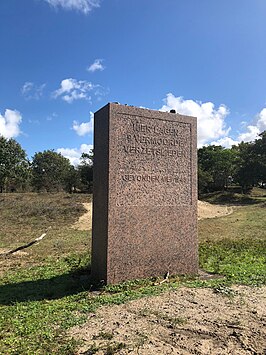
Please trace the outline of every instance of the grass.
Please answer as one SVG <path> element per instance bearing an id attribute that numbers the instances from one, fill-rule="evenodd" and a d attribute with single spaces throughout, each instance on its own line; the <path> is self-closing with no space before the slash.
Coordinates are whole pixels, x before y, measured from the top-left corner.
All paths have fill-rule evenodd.
<path id="1" fill-rule="evenodd" d="M 68 255 L 71 250 L 80 253 L 90 249 L 90 234 L 86 231 L 79 231 L 71 229 L 70 226 L 86 211 L 81 203 L 90 201 L 91 196 L 87 195 L 51 194 L 38 194 L 30 193 L 28 194 L 0 194 L 0 213 L 1 217 L 0 226 L 0 248 L 12 249 L 18 246 L 28 243 L 41 235 L 50 226 L 52 227 L 43 241 L 31 248 L 26 250 L 28 254 L 27 257 L 6 259 L 4 263 L 1 263 L 0 275 L 8 271 L 22 269 L 28 266 L 39 265 L 46 262 L 46 258 L 50 256 L 55 258 Z"/>
<path id="2" fill-rule="evenodd" d="M 249 193 L 245 194 L 240 193 L 241 188 L 237 187 L 229 187 L 226 191 L 220 192 L 221 191 L 216 192 L 208 193 L 202 195 L 200 199 L 202 199 L 208 202 L 215 204 L 238 205 L 243 205 L 256 204 L 266 201 L 266 190 L 261 188 L 256 187 L 249 191 Z"/>
<path id="3" fill-rule="evenodd" d="M 99 351 L 104 351 L 104 354 L 107 355 L 112 355 L 123 349 L 126 348 L 126 344 L 121 342 L 113 342 L 109 344 L 106 345 L 108 346 L 96 346 L 96 344 L 94 342 L 91 347 L 84 352 L 82 353 L 85 355 L 91 355 L 95 354 Z"/>
<path id="4" fill-rule="evenodd" d="M 249 196 L 253 202 L 237 207 L 234 213 L 224 218 L 204 220 L 199 222 L 200 255 L 200 267 L 207 271 L 222 274 L 226 278 L 204 281 L 193 278 L 170 276 L 170 282 L 154 287 L 154 279 L 136 280 L 95 289 L 89 278 L 90 259 L 89 254 L 91 233 L 84 231 L 79 231 L 69 228 L 84 211 L 81 202 L 88 202 L 91 196 L 58 194 L 53 195 L 21 194 L 2 194 L 0 198 L 0 211 L 1 217 L 0 248 L 12 248 L 36 238 L 51 224 L 52 229 L 43 241 L 27 250 L 28 255 L 12 256 L 1 261 L 0 300 L 0 354 L 74 354 L 78 343 L 67 335 L 67 330 L 86 321 L 88 313 L 93 312 L 102 305 L 120 304 L 140 297 L 153 295 L 185 285 L 191 287 L 212 287 L 216 292 L 231 296 L 230 285 L 236 283 L 258 286 L 266 283 L 266 212 L 264 196 Z M 124 345 L 114 344 L 110 341 L 110 346 L 103 351 L 112 355 Z M 97 353 L 97 348 L 88 349 L 88 354 Z M 226 196 L 230 203 L 234 202 L 235 196 L 231 200 Z M 104 336 L 111 338 L 110 333 Z"/>

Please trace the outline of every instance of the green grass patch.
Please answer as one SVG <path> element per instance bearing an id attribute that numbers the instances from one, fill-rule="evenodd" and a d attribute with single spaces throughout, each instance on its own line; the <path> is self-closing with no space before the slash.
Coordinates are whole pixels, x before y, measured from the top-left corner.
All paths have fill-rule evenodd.
<path id="1" fill-rule="evenodd" d="M 198 278 L 171 275 L 168 282 L 156 286 L 156 279 L 135 280 L 104 287 L 95 287 L 89 278 L 90 262 L 90 232 L 70 229 L 72 225 L 84 211 L 81 203 L 90 201 L 90 196 L 58 194 L 53 195 L 21 194 L 0 195 L 0 214 L 5 217 L 1 220 L 1 247 L 13 247 L 36 238 L 51 224 L 53 229 L 42 242 L 27 249 L 28 255 L 18 257 L 12 256 L 1 260 L 2 272 L 0 283 L 0 354 L 75 354 L 78 343 L 68 336 L 67 329 L 85 322 L 89 313 L 104 305 L 119 304 L 145 296 L 157 295 L 167 290 L 175 289 L 183 285 L 190 287 L 212 287 L 216 293 L 232 296 L 231 284 L 236 283 L 257 286 L 266 284 L 266 216 L 265 199 L 262 195 L 249 198 L 260 199 L 260 203 L 250 203 L 236 208 L 233 214 L 222 218 L 199 221 L 200 257 L 200 267 L 209 272 L 224 275 L 224 278 L 203 281 Z M 111 354 L 122 349 L 122 345 L 112 343 L 111 334 L 102 334 L 103 338 L 110 338 L 110 347 L 103 350 Z M 94 354 L 98 350 L 92 347 L 88 353 Z M 173 322 L 180 323 L 183 319 L 174 319 Z"/>
<path id="2" fill-rule="evenodd" d="M 200 246 L 200 267 L 211 273 L 225 275 L 227 282 L 258 286 L 266 284 L 266 241 L 253 240 L 255 241 L 247 240 L 242 240 L 234 241 L 225 239 L 214 243 L 202 243 Z"/>
<path id="3" fill-rule="evenodd" d="M 223 286 L 238 283 L 258 286 L 266 283 L 265 261 L 265 244 L 227 241 L 219 241 L 213 244 L 203 243 L 200 248 L 200 256 L 201 266 L 208 271 L 225 275 L 225 279 L 202 281 L 198 279 L 183 278 L 172 276 L 169 283 L 165 283 L 159 286 L 154 286 L 154 279 L 149 279 L 130 281 L 116 285 L 112 285 L 93 290 L 88 274 L 89 260 L 86 255 L 69 257 L 60 259 L 55 262 L 50 258 L 45 266 L 35 266 L 23 271 L 5 276 L 2 280 L 0 288 L 0 325 L 0 353 L 9 354 L 45 354 L 49 353 L 64 354 L 74 354 L 77 343 L 68 337 L 66 331 L 73 326 L 81 324 L 86 321 L 88 313 L 93 312 L 99 307 L 105 305 L 119 304 L 145 296 L 157 295 L 166 290 L 175 289 L 183 285 L 194 287 L 212 287 L 222 293 L 228 293 L 228 289 Z"/>
<path id="4" fill-rule="evenodd" d="M 35 266 L 21 272 L 7 274 L 2 279 L 0 285 L 0 353 L 7 354 L 74 354 L 77 343 L 66 335 L 67 328 L 86 322 L 88 312 L 93 312 L 99 307 L 103 305 L 120 304 L 140 297 L 158 294 L 171 286 L 153 287 L 153 279 L 128 282 L 115 286 L 107 286 L 92 292 L 93 287 L 88 276 L 88 259 L 86 255 L 58 259 L 56 263 L 50 259 L 45 266 Z"/>

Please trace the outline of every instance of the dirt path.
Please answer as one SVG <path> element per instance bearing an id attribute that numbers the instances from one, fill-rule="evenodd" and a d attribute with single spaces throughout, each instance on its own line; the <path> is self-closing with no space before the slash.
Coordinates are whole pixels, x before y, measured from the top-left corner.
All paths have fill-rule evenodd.
<path id="1" fill-rule="evenodd" d="M 82 215 L 79 219 L 72 227 L 72 228 L 80 230 L 90 230 L 92 227 L 92 202 L 88 202 L 90 203 L 83 203 L 84 208 L 88 211 Z"/>
<path id="2" fill-rule="evenodd" d="M 210 289 L 193 289 L 183 288 L 154 297 L 145 298 L 122 305 L 101 308 L 94 314 L 90 315 L 86 324 L 81 327 L 72 328 L 70 335 L 85 342 L 79 350 L 77 354 L 144 354 L 180 354 L 184 355 L 199 354 L 221 355 L 226 354 L 266 354 L 266 287 L 258 288 L 253 288 L 241 286 L 235 286 L 231 289 L 224 290 L 231 295 L 227 296 L 221 293 L 215 293 Z M 117 351 L 111 352 L 112 349 Z"/>
<path id="3" fill-rule="evenodd" d="M 207 218 L 211 218 L 220 217 L 230 214 L 233 212 L 233 207 L 224 206 L 218 205 L 213 205 L 209 203 L 201 201 L 198 201 L 198 218 L 199 220 Z M 92 227 L 92 204 L 91 202 L 89 203 L 83 203 L 83 205 L 87 211 L 86 213 L 82 215 L 79 219 L 72 227 L 79 230 L 90 230 Z"/>

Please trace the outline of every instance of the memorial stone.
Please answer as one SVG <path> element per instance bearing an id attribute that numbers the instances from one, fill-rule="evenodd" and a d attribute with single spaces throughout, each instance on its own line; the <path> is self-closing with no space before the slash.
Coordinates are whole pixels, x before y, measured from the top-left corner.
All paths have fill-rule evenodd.
<path id="1" fill-rule="evenodd" d="M 92 275 L 95 280 L 110 284 L 132 279 L 164 275 L 167 271 L 171 274 L 198 274 L 197 211 L 197 177 L 196 118 L 192 117 L 116 104 L 107 104 L 95 114 L 94 146 L 93 226 L 92 237 Z"/>

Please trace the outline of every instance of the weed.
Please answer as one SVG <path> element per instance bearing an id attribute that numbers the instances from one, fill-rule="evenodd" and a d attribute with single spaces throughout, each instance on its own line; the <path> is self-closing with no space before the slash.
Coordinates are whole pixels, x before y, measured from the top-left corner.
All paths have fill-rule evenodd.
<path id="1" fill-rule="evenodd" d="M 175 318 L 171 318 L 170 321 L 172 323 L 175 325 L 183 325 L 187 323 L 187 319 L 182 317 L 173 317 Z"/>
<path id="2" fill-rule="evenodd" d="M 148 339 L 148 337 L 145 333 L 138 331 L 137 330 L 136 334 L 138 337 L 137 341 L 135 345 L 135 346 L 137 349 L 143 346 Z"/>
<path id="3" fill-rule="evenodd" d="M 139 315 L 144 316 L 142 317 L 154 316 L 159 320 L 163 320 L 169 323 L 168 326 L 169 327 L 173 327 L 178 325 L 182 325 L 186 323 L 187 321 L 187 319 L 182 317 L 175 317 L 162 312 L 156 311 L 152 309 L 145 308 L 141 310 L 140 309 Z"/>
<path id="4" fill-rule="evenodd" d="M 120 350 L 126 347 L 126 344 L 121 342 L 113 342 L 115 343 L 108 344 L 106 347 L 102 345 L 100 346 L 98 346 L 94 343 L 90 346 L 91 347 L 84 352 L 82 353 L 85 355 L 91 355 L 95 354 L 99 351 L 105 352 L 103 353 L 106 355 L 112 355 L 119 351 Z"/>
<path id="5" fill-rule="evenodd" d="M 161 312 L 155 311 L 151 311 L 151 314 L 154 314 L 159 320 L 163 320 L 167 322 L 168 322 L 171 327 L 184 324 L 187 322 L 187 319 L 186 319 L 182 317 L 173 317 L 167 314 Z"/>
<path id="6" fill-rule="evenodd" d="M 97 353 L 100 349 L 100 347 L 96 346 L 96 344 L 94 343 L 90 346 L 89 350 L 88 348 L 85 352 L 82 353 L 85 355 L 93 355 Z"/>
<path id="7" fill-rule="evenodd" d="M 126 344 L 121 342 L 117 343 L 117 342 L 113 344 L 108 344 L 105 352 L 105 355 L 112 355 L 116 353 L 118 351 L 122 349 L 126 348 Z"/>
<path id="8" fill-rule="evenodd" d="M 98 338 L 102 339 L 111 340 L 113 338 L 113 334 L 108 332 L 100 332 L 99 334 L 94 336 L 93 339 L 100 339 Z"/>
<path id="9" fill-rule="evenodd" d="M 234 297 L 236 295 L 235 291 L 231 288 L 225 285 L 221 285 L 223 284 L 213 287 L 214 292 L 220 294 L 224 296 L 230 297 Z"/>

